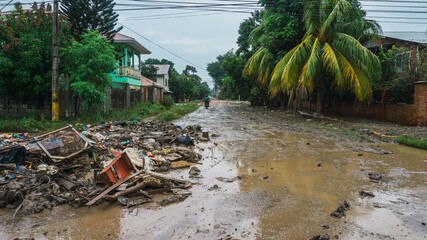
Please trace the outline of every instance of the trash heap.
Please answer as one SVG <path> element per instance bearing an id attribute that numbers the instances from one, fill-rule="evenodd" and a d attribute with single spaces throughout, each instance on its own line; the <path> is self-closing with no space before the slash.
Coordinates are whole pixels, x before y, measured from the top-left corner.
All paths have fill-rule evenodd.
<path id="1" fill-rule="evenodd" d="M 126 122 L 107 123 L 94 126 L 81 126 L 84 131 L 78 132 L 72 125 L 38 136 L 32 136 L 28 134 L 17 134 L 13 135 L 3 134 L 0 138 L 0 208 L 6 207 L 15 210 L 13 217 L 37 213 L 61 204 L 69 204 L 74 207 L 89 206 L 106 201 L 117 201 L 124 206 L 131 207 L 153 201 L 150 194 L 169 192 L 169 196 L 157 203 L 163 205 L 183 200 L 192 193 L 186 189 L 191 186 L 191 182 L 173 178 L 159 172 L 169 171 L 173 169 L 188 167 L 201 160 L 201 155 L 196 152 L 193 146 L 198 142 L 209 140 L 206 132 L 202 133 L 200 126 L 190 126 L 182 128 L 171 123 L 132 121 Z"/>

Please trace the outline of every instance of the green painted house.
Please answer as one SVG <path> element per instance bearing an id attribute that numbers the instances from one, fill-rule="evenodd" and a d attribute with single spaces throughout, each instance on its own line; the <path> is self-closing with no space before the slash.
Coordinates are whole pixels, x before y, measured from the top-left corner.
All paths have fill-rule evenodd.
<path id="1" fill-rule="evenodd" d="M 140 63 L 142 54 L 151 54 L 151 52 L 133 38 L 120 33 L 116 33 L 114 37 L 114 44 L 118 50 L 120 55 L 121 55 L 120 59 L 117 63 L 117 67 L 112 74 L 115 88 L 122 88 L 123 85 L 129 84 L 129 88 L 137 88 L 141 87 L 141 68 Z"/>

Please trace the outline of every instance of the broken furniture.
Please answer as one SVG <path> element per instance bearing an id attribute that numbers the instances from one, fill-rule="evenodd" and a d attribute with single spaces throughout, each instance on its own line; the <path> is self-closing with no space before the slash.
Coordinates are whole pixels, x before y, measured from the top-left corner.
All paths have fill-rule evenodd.
<path id="1" fill-rule="evenodd" d="M 126 151 L 121 153 L 116 157 L 116 158 L 101 171 L 99 175 L 102 181 L 105 185 L 110 186 L 131 175 L 131 172 L 135 169 L 128 156 Z"/>
<path id="2" fill-rule="evenodd" d="M 89 140 L 82 135 L 77 130 L 72 127 L 72 125 L 68 125 L 68 126 L 56 130 L 36 137 L 33 137 L 40 149 L 42 149 L 44 153 L 46 153 L 49 158 L 54 162 L 60 162 L 60 161 L 74 157 L 79 154 L 86 150 L 90 145 Z M 62 131 L 66 130 L 70 129 L 85 142 L 85 144 L 83 148 L 78 151 L 68 155 L 69 156 L 53 156 L 39 140 L 40 139 L 49 135 Z"/>

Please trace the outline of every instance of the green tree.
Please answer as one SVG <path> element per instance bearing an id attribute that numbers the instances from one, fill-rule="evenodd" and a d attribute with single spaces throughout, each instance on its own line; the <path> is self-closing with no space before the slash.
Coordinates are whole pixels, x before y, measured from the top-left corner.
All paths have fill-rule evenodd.
<path id="1" fill-rule="evenodd" d="M 21 4 L 17 2 L 14 9 L 7 15 L 0 15 L 0 94 L 9 96 L 18 99 L 27 100 L 42 99 L 51 93 L 52 48 L 52 9 L 50 5 L 34 3 L 30 10 L 24 10 Z M 61 15 L 59 18 L 59 46 L 69 45 L 72 39 L 68 30 L 69 26 Z"/>
<path id="2" fill-rule="evenodd" d="M 251 103 L 257 105 L 263 103 L 270 104 L 278 101 L 277 99 L 269 97 L 266 90 L 271 78 L 270 74 L 279 60 L 290 50 L 297 44 L 299 39 L 304 35 L 304 27 L 301 22 L 303 11 L 303 2 L 296 0 L 262 0 L 258 2 L 264 7 L 263 11 L 244 21 L 239 28 L 239 37 L 238 42 L 239 48 L 236 53 L 243 58 L 246 64 L 242 78 L 249 76 L 254 80 L 248 99 L 251 100 Z M 237 87 L 242 86 L 247 86 L 238 84 Z"/>
<path id="3" fill-rule="evenodd" d="M 257 44 L 261 47 L 267 49 L 269 54 L 271 54 L 272 59 L 275 64 L 292 48 L 299 43 L 299 39 L 303 38 L 304 32 L 304 25 L 302 20 L 302 16 L 304 12 L 304 5 L 308 2 L 297 0 L 260 0 L 260 4 L 264 7 L 265 11 L 263 17 L 263 21 L 258 30 L 260 32 L 253 32 L 253 44 Z"/>
<path id="4" fill-rule="evenodd" d="M 304 12 L 304 19 L 306 32 L 301 43 L 288 52 L 276 65 L 271 72 L 271 81 L 269 87 L 270 93 L 275 95 L 281 92 L 288 92 L 297 93 L 306 89 L 312 92 L 316 89 L 317 98 L 316 111 L 322 112 L 322 90 L 325 85 L 323 75 L 328 74 L 332 76 L 332 87 L 338 91 L 351 91 L 360 100 L 370 97 L 372 93 L 371 80 L 380 75 L 381 67 L 377 57 L 362 45 L 358 40 L 368 31 L 375 34 L 381 30 L 376 23 L 365 19 L 366 13 L 361 8 L 359 3 L 355 0 L 321 0 L 308 3 Z"/>
<path id="5" fill-rule="evenodd" d="M 73 36 L 78 40 L 82 34 L 90 30 L 98 30 L 100 34 L 106 36 L 108 40 L 112 40 L 115 34 L 120 31 L 123 27 L 115 28 L 118 20 L 118 14 L 114 10 L 115 3 L 114 0 L 61 0 L 61 12 L 67 19 L 71 23 Z"/>
<path id="6" fill-rule="evenodd" d="M 238 48 L 236 51 L 236 55 L 243 55 L 246 59 L 246 56 L 250 54 L 251 55 L 252 50 L 255 49 L 259 48 L 258 44 L 251 42 L 251 35 L 252 31 L 256 28 L 262 23 L 263 19 L 264 11 L 258 11 L 258 10 L 253 13 L 252 13 L 250 18 L 246 19 L 239 25 L 239 29 L 238 31 L 239 35 L 237 41 Z"/>
<path id="7" fill-rule="evenodd" d="M 170 65 L 170 71 L 176 71 L 174 67 L 175 65 L 172 61 L 165 59 L 160 59 L 162 60 L 151 58 L 149 58 L 144 61 L 144 64 L 154 64 L 158 65 L 156 64 L 165 65 Z"/>
<path id="8" fill-rule="evenodd" d="M 214 81 L 214 89 L 217 90 L 221 88 L 222 84 L 222 80 L 225 76 L 226 77 L 225 73 L 221 67 L 222 64 L 227 57 L 233 55 L 233 51 L 231 50 L 226 53 L 222 55 L 217 56 L 217 61 L 210 63 L 207 65 L 207 69 L 209 76 L 211 76 Z"/>
<path id="9" fill-rule="evenodd" d="M 202 83 L 198 85 L 197 90 L 197 98 L 195 99 L 202 99 L 210 94 L 211 91 L 208 84 L 206 82 L 202 82 Z"/>
<path id="10" fill-rule="evenodd" d="M 91 108 L 102 104 L 105 100 L 105 93 L 106 87 L 112 86 L 112 77 L 108 74 L 114 71 L 116 62 L 114 52 L 114 48 L 102 37 L 101 37 L 97 31 L 89 31 L 91 32 L 81 35 L 81 42 L 75 42 L 64 51 L 63 51 L 61 56 L 65 63 L 67 72 L 69 72 L 68 81 L 68 85 L 73 92 L 73 96 L 76 100 L 76 113 L 79 113 L 80 105 L 86 108 Z"/>
<path id="11" fill-rule="evenodd" d="M 157 72 L 157 68 L 155 66 L 146 64 L 142 64 L 144 65 L 141 65 L 141 72 L 142 76 L 143 76 L 151 80 L 155 81 L 156 79 Z"/>
<path id="12" fill-rule="evenodd" d="M 382 70 L 382 74 L 380 79 L 373 82 L 373 92 L 374 100 L 380 100 L 383 105 L 386 102 L 402 103 L 413 104 L 414 87 L 414 83 L 418 81 L 427 81 L 427 65 L 423 63 L 427 52 L 426 47 L 420 52 L 417 60 L 411 64 L 407 71 L 403 72 L 398 72 L 396 68 L 396 64 L 398 61 L 398 56 L 402 57 L 402 54 L 406 53 L 408 49 L 402 48 L 397 48 L 394 46 L 390 49 L 385 49 L 381 46 L 377 54 L 381 64 Z"/>
<path id="13" fill-rule="evenodd" d="M 380 62 L 382 71 L 381 78 L 376 78 L 372 83 L 373 95 L 374 99 L 378 100 L 381 100 L 381 103 L 384 104 L 386 96 L 386 92 L 390 89 L 391 85 L 391 80 L 396 77 L 397 71 L 395 66 L 396 62 L 396 55 L 400 50 L 394 47 L 394 45 L 391 49 L 385 50 L 381 45 L 377 55 Z M 378 99 L 378 96 L 382 98 Z"/>
<path id="14" fill-rule="evenodd" d="M 250 78 L 246 77 L 242 77 L 242 72 L 244 68 L 245 64 L 245 59 L 234 54 L 227 57 L 224 61 L 221 66 L 227 77 L 222 80 L 223 84 L 223 89 L 226 94 L 223 95 L 229 98 L 236 99 L 240 98 L 245 100 L 249 98 L 251 90 L 253 86 L 253 82 Z"/>

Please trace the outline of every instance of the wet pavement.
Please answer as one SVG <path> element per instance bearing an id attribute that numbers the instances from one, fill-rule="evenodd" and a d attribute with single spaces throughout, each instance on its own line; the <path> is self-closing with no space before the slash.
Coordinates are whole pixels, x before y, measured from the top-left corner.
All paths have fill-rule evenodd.
<path id="1" fill-rule="evenodd" d="M 105 203 L 95 207 L 74 209 L 68 206 L 57 207 L 53 210 L 12 220 L 13 210 L 0 209 L 0 239 L 12 239 L 16 237 L 32 237 L 38 239 L 232 239 L 309 239 L 313 236 L 325 232 L 333 239 L 337 237 L 341 239 L 427 239 L 427 151 L 393 144 L 381 144 L 380 148 L 395 154 L 381 155 L 369 152 L 357 152 L 348 144 L 310 133 L 309 129 L 300 133 L 284 128 L 290 123 L 273 121 L 268 116 L 269 110 L 262 108 L 250 108 L 244 103 L 213 101 L 209 109 L 202 108 L 174 123 L 182 126 L 198 124 L 211 133 L 211 141 L 198 143 L 197 150 L 205 157 L 198 166 L 203 177 L 198 179 L 189 179 L 199 183 L 190 189 L 194 194 L 182 202 L 162 207 L 153 202 L 129 210 L 116 203 Z M 339 219 L 329 216 L 343 200 L 349 200 L 351 207 L 344 217 Z M 171 172 L 172 176 L 189 180 L 188 167 Z M 368 176 L 370 172 L 381 173 L 384 177 L 383 181 L 371 182 Z M 361 190 L 372 192 L 375 196 L 363 198 L 358 195 Z M 155 195 L 159 200 L 163 195 Z M 367 149 L 373 146 L 366 144 Z"/>

